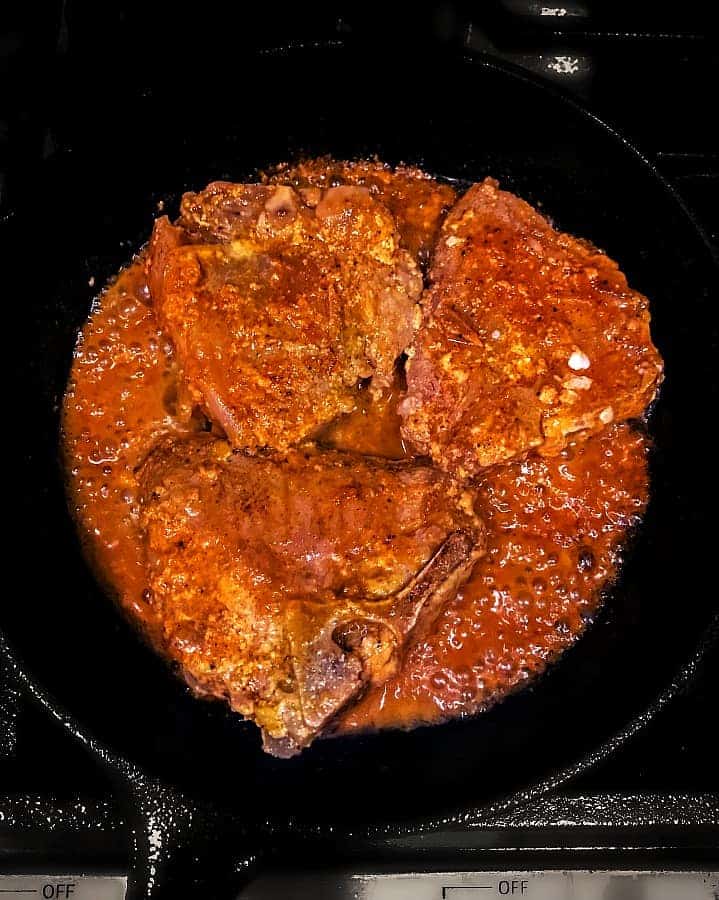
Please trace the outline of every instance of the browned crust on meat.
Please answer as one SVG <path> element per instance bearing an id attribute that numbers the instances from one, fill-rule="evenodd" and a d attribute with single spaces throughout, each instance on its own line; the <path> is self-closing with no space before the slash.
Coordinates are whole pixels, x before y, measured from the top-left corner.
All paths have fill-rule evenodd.
<path id="1" fill-rule="evenodd" d="M 407 370 L 407 395 L 399 410 L 403 417 L 403 436 L 444 468 L 468 476 L 487 466 L 522 455 L 532 448 L 555 455 L 571 440 L 598 432 L 611 423 L 640 416 L 654 397 L 662 376 L 662 361 L 651 340 L 648 298 L 631 289 L 616 263 L 586 242 L 560 232 L 528 204 L 487 179 L 469 189 L 446 218 L 433 261 L 430 287 L 422 300 L 426 320 L 411 350 Z"/>
<path id="2" fill-rule="evenodd" d="M 392 379 L 395 361 L 411 340 L 420 315 L 416 305 L 421 289 L 421 277 L 407 250 L 401 249 L 393 218 L 364 188 L 344 186 L 321 191 L 314 205 L 308 205 L 290 186 L 214 183 L 200 193 L 184 195 L 178 225 L 159 219 L 149 247 L 148 276 L 157 317 L 173 341 L 184 379 L 197 402 L 214 422 L 222 427 L 236 447 L 254 451 L 263 448 L 284 449 L 313 434 L 320 427 L 354 406 L 357 381 L 371 378 L 374 391 L 384 388 Z"/>
<path id="3" fill-rule="evenodd" d="M 292 164 L 281 164 L 263 175 L 264 180 L 270 183 L 289 184 L 301 191 L 307 188 L 323 188 L 340 184 L 354 185 L 367 188 L 372 196 L 385 205 L 395 219 L 403 246 L 422 264 L 427 262 L 436 241 L 443 218 L 456 199 L 455 191 L 449 184 L 439 182 L 417 167 L 405 165 L 390 166 L 377 160 L 338 161 L 328 157 L 319 157 Z"/>
<path id="4" fill-rule="evenodd" d="M 279 458 L 232 453 L 227 442 L 205 434 L 161 443 L 141 470 L 142 515 L 148 583 L 157 620 L 161 623 L 165 654 L 177 663 L 185 679 L 198 694 L 227 699 L 233 709 L 254 720 L 262 730 L 267 748 L 277 755 L 291 755 L 309 743 L 370 685 L 379 684 L 398 671 L 405 643 L 418 626 L 427 627 L 446 598 L 467 575 L 484 548 L 484 529 L 458 484 L 437 469 L 406 463 L 393 463 L 309 448 Z"/>

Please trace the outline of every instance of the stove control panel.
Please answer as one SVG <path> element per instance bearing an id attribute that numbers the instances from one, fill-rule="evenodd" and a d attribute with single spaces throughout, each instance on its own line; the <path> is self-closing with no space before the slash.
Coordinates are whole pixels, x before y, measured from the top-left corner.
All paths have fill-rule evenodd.
<path id="1" fill-rule="evenodd" d="M 680 900 L 719 900 L 719 874 L 678 872 L 660 872 L 542 871 L 538 872 L 485 872 L 371 876 L 360 879 L 355 888 L 358 900 L 437 900 L 494 900 L 499 897 L 529 900 Z"/>
<path id="2" fill-rule="evenodd" d="M 344 870 L 333 872 L 262 874 L 246 888 L 238 900 L 279 900 L 291 897 L 295 900 L 420 900 L 552 900 L 719 900 L 719 872 L 659 871 L 644 872 L 622 871 L 475 871 L 471 872 L 357 873 Z"/>
<path id="3" fill-rule="evenodd" d="M 719 900 L 719 872 L 654 871 L 650 872 L 558 871 L 391 873 L 325 872 L 313 873 L 262 874 L 242 892 L 238 900 L 332 900 L 494 900 L 498 898 L 533 900 Z M 37 900 L 124 900 L 128 881 L 124 876 L 69 875 L 0 875 L 0 898 L 20 897 Z"/>
<path id="4" fill-rule="evenodd" d="M 0 896 L 2 900 L 14 898 L 29 900 L 124 900 L 126 892 L 127 880 L 124 876 L 69 875 L 0 875 Z"/>

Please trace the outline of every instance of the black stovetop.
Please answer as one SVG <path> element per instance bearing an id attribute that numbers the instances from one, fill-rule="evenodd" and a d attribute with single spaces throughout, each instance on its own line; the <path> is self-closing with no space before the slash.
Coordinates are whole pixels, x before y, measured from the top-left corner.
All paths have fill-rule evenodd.
<path id="1" fill-rule="evenodd" d="M 709 35 L 709 17 L 690 4 L 668 16 L 641 3 L 644 13 L 590 2 L 553 4 L 504 0 L 485 4 L 437 3 L 409 14 L 403 4 L 379 17 L 379 4 L 344 4 L 345 14 L 290 14 L 270 29 L 258 10 L 242 31 L 246 39 L 262 43 L 317 39 L 436 42 L 477 53 L 488 53 L 524 66 L 566 87 L 629 137 L 674 185 L 711 240 L 719 248 L 719 162 L 710 107 L 719 77 L 719 59 Z M 715 731 L 719 690 L 719 652 L 714 652 L 704 663 L 693 683 L 613 758 L 573 782 L 560 797 L 542 801 L 513 818 L 499 816 L 485 824 L 494 847 L 578 846 L 572 828 L 593 827 L 597 846 L 622 845 L 629 825 L 649 822 L 662 848 L 704 859 L 716 851 L 719 802 L 719 770 Z M 8 681 L 0 666 L 0 861 L 17 866 L 42 864 L 53 857 L 122 868 L 128 857 L 127 836 L 111 783 L 80 746 Z M 104 69 L 111 69 L 143 21 L 145 47 L 156 46 L 152 56 L 127 75 L 131 79 L 150 79 L 170 54 L 171 34 L 153 46 L 153 23 L 145 21 L 144 3 L 58 2 L 45 22 L 30 19 L 34 12 L 15 7 L 14 18 L 0 35 L 0 80 L 18 85 L 0 112 L 0 149 L 9 160 L 39 159 L 62 151 L 62 117 L 43 93 L 43 80 L 73 57 L 96 62 L 101 48 Z M 674 837 L 693 808 L 702 831 L 690 850 Z M 0 156 L 0 202 L 5 199 L 5 179 Z M 552 843 L 536 837 L 552 831 Z"/>

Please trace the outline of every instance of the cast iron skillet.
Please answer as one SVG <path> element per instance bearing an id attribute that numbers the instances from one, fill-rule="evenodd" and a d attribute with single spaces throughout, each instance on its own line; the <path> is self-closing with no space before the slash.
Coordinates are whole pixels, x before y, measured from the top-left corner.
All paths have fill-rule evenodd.
<path id="1" fill-rule="evenodd" d="M 111 766 L 129 766 L 216 807 L 239 810 L 245 820 L 316 832 L 391 833 L 458 821 L 493 802 L 513 802 L 554 785 L 606 755 L 653 714 L 684 680 L 707 638 L 713 607 L 713 510 L 706 505 L 711 450 L 704 445 L 705 422 L 712 417 L 717 271 L 705 240 L 676 196 L 645 159 L 608 127 L 547 85 L 486 59 L 373 59 L 339 44 L 281 49 L 238 62 L 234 78 L 196 86 L 190 74 L 140 96 L 129 109 L 92 113 L 74 123 L 72 152 L 56 154 L 30 181 L 8 238 L 14 267 L 24 274 L 22 295 L 5 299 L 20 310 L 16 344 L 22 347 L 22 367 L 10 395 L 20 454 L 12 477 L 22 493 L 13 568 L 23 579 L 2 605 L 1 622 L 9 655 L 37 698 Z M 283 762 L 262 754 L 256 730 L 218 705 L 194 699 L 108 603 L 83 561 L 66 507 L 57 455 L 58 413 L 76 336 L 98 287 L 147 239 L 160 198 L 173 215 L 181 192 L 216 179 L 246 180 L 259 166 L 290 157 L 328 152 L 348 158 L 377 153 L 385 160 L 416 162 L 442 177 L 475 181 L 489 174 L 548 213 L 562 228 L 592 240 L 620 262 L 632 284 L 652 298 L 653 334 L 666 362 L 667 378 L 650 424 L 654 440 L 652 503 L 621 575 L 598 622 L 543 678 L 484 715 L 443 726 L 319 742 L 298 758 Z"/>

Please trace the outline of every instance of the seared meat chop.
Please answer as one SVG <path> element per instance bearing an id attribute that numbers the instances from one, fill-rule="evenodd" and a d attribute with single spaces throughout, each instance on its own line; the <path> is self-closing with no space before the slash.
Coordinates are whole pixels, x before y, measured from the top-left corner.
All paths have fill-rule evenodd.
<path id="1" fill-rule="evenodd" d="M 432 250 L 444 215 L 455 200 L 455 191 L 449 185 L 440 183 L 418 168 L 402 165 L 393 168 L 382 162 L 369 160 L 351 161 L 338 161 L 325 156 L 304 161 L 294 165 L 284 164 L 267 173 L 264 180 L 269 183 L 291 185 L 301 192 L 308 187 L 324 188 L 340 184 L 366 187 L 372 195 L 382 202 L 395 218 L 403 246 L 422 263 L 427 261 Z"/>
<path id="2" fill-rule="evenodd" d="M 354 386 L 362 379 L 372 378 L 372 390 L 381 390 L 392 378 L 394 361 L 410 342 L 420 314 L 417 305 L 422 280 L 409 253 L 400 247 L 393 216 L 362 187 L 335 187 L 303 199 L 291 187 L 214 183 L 201 193 L 184 195 L 177 225 L 158 219 L 149 248 L 148 274 L 151 292 L 160 323 L 173 340 L 185 380 L 198 404 L 222 427 L 235 447 L 284 449 L 310 435 L 335 416 L 354 407 Z"/>
<path id="3" fill-rule="evenodd" d="M 653 399 L 662 375 L 662 362 L 650 336 L 648 300 L 630 288 L 615 262 L 588 243 L 557 231 L 529 205 L 488 179 L 468 189 L 445 220 L 431 270 L 431 286 L 423 301 L 426 321 L 409 353 L 406 397 L 400 406 L 404 437 L 446 469 L 466 477 L 489 465 L 519 456 L 533 447 L 550 456 L 557 453 L 572 439 L 596 433 L 612 422 L 639 416 Z"/>
<path id="4" fill-rule="evenodd" d="M 141 470 L 143 528 L 151 603 L 162 630 L 165 653 L 178 663 L 186 680 L 198 693 L 227 699 L 233 709 L 252 719 L 261 727 L 266 748 L 277 755 L 291 755 L 306 745 L 367 686 L 379 684 L 398 670 L 404 645 L 419 623 L 425 628 L 483 551 L 485 533 L 468 497 L 451 477 L 432 467 L 375 460 L 351 454 L 305 448 L 274 456 L 233 453 L 227 441 L 206 434 L 160 443 Z"/>

